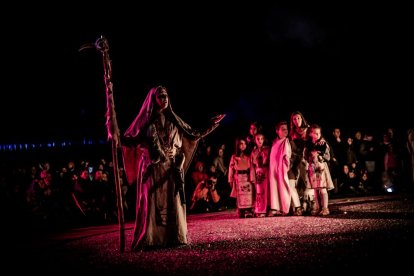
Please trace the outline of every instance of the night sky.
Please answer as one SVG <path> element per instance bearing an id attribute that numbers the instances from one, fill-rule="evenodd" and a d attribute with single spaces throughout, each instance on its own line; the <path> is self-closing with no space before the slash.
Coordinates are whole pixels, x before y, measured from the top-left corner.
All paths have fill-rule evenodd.
<path id="1" fill-rule="evenodd" d="M 218 113 L 227 113 L 220 133 L 247 134 L 249 122 L 257 120 L 272 129 L 277 121 L 289 119 L 290 112 L 300 110 L 310 122 L 318 123 L 328 130 L 336 125 L 348 130 L 363 129 L 376 130 L 391 126 L 405 129 L 414 126 L 408 97 L 412 92 L 412 20 L 408 7 L 386 6 L 363 6 L 347 2 L 331 4 L 287 4 L 251 3 L 232 5 L 206 3 L 188 4 L 129 4 L 85 6 L 72 3 L 58 6 L 32 6 L 16 7 L 6 11 L 12 20 L 3 25 L 3 83 L 1 107 L 1 122 L 3 129 L 0 139 L 2 143 L 45 141 L 52 139 L 77 139 L 81 137 L 105 137 L 105 92 L 101 54 L 94 49 L 77 51 L 85 43 L 94 43 L 102 34 L 108 39 L 112 63 L 115 104 L 121 132 L 125 130 L 136 115 L 149 89 L 156 85 L 165 85 L 169 90 L 173 109 L 185 120 L 197 128 Z"/>

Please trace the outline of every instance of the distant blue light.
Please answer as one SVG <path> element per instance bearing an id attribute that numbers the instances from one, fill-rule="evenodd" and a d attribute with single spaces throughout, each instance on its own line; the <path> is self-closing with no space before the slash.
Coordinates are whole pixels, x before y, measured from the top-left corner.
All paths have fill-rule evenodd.
<path id="1" fill-rule="evenodd" d="M 80 145 L 80 144 L 88 146 L 98 145 L 102 145 L 106 143 L 106 141 L 102 139 L 83 138 L 80 142 L 78 141 L 72 142 L 74 141 L 59 141 L 61 142 L 51 141 L 43 143 L 26 143 L 4 144 L 0 144 L 0 151 L 16 151 L 31 150 L 47 148 L 66 147 Z"/>

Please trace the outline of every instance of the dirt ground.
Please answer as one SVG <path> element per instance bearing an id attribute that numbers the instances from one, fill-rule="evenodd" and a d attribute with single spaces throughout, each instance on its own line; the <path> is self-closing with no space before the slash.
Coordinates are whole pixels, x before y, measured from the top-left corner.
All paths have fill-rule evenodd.
<path id="1" fill-rule="evenodd" d="M 172 248 L 141 252 L 131 252 L 129 246 L 131 242 L 133 229 L 132 222 L 125 223 L 125 252 L 120 252 L 119 228 L 118 224 L 69 229 L 64 231 L 34 230 L 27 227 L 23 223 L 11 233 L 3 234 L 5 247 L 4 269 L 10 269 L 16 273 L 25 272 L 60 275 L 64 274 L 115 275 L 149 274 L 158 275 L 170 274 L 189 275 L 261 275 L 316 273 L 383 272 L 398 272 L 410 269 L 412 260 L 410 252 L 414 244 L 414 194 L 398 194 L 367 197 L 336 199 L 330 201 L 331 215 L 323 217 L 304 216 L 298 217 L 293 216 L 239 219 L 234 208 L 220 212 L 188 215 L 189 245 L 178 248 Z"/>

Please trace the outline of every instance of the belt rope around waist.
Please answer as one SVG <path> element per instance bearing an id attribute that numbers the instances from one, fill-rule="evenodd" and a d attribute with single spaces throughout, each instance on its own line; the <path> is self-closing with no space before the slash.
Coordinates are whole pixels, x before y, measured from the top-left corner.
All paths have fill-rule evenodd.
<path id="1" fill-rule="evenodd" d="M 249 169 L 245 170 L 237 170 L 237 173 L 240 174 L 248 174 L 249 173 Z"/>

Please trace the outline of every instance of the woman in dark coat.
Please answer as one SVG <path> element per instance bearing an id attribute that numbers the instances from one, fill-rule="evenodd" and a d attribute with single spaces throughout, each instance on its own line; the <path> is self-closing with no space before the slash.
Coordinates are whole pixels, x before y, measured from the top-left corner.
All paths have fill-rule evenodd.
<path id="1" fill-rule="evenodd" d="M 125 170 L 129 184 L 136 183 L 137 187 L 136 210 L 136 217 L 132 249 L 137 250 L 153 247 L 164 247 L 180 245 L 188 244 L 187 233 L 186 210 L 184 187 L 184 176 L 194 155 L 199 140 L 217 127 L 224 115 L 219 115 L 213 118 L 212 125 L 206 130 L 201 132 L 193 129 L 173 112 L 166 87 L 159 86 L 151 89 L 144 102 L 138 115 L 124 134 L 125 141 L 123 145 Z"/>

